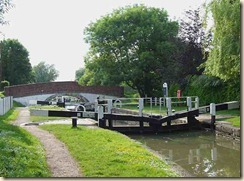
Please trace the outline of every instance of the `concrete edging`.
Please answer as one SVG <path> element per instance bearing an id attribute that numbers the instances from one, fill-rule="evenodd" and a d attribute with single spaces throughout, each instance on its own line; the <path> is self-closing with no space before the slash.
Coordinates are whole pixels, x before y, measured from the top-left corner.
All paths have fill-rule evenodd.
<path id="1" fill-rule="evenodd" d="M 233 137 L 235 139 L 240 139 L 241 133 L 240 128 L 232 126 L 228 124 L 216 124 L 215 129 L 217 133 L 217 134 L 221 134 L 221 135 Z"/>

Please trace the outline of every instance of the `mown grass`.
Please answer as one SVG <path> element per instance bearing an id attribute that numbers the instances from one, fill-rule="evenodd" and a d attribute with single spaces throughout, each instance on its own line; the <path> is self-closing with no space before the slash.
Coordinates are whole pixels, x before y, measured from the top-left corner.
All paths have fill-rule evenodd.
<path id="1" fill-rule="evenodd" d="M 226 119 L 224 120 L 232 123 L 232 126 L 239 127 L 240 127 L 240 116 L 236 116 L 238 117 L 228 118 L 230 119 Z"/>
<path id="2" fill-rule="evenodd" d="M 14 101 L 13 102 L 13 106 L 16 107 L 26 107 L 24 105 L 18 102 Z"/>
<path id="3" fill-rule="evenodd" d="M 65 117 L 54 117 L 40 116 L 31 116 L 30 119 L 31 122 L 43 122 L 55 120 L 66 120 L 70 118 Z"/>
<path id="4" fill-rule="evenodd" d="M 55 117 L 39 116 L 31 116 L 30 121 L 33 122 L 42 122 L 56 120 L 63 120 L 68 118 L 66 117 Z M 59 107 L 55 105 L 37 105 L 33 106 L 29 106 L 30 111 L 31 109 L 46 110 L 57 110 L 62 111 L 60 110 L 65 110 L 65 108 Z"/>
<path id="5" fill-rule="evenodd" d="M 0 116 L 0 176 L 3 177 L 46 177 L 50 176 L 50 172 L 46 163 L 45 154 L 41 144 L 38 140 L 25 130 L 17 126 L 11 125 L 10 122 L 16 119 L 18 114 L 18 110 L 11 110 L 3 116 Z"/>
<path id="6" fill-rule="evenodd" d="M 150 115 L 150 113 L 163 115 L 167 115 L 167 108 L 163 106 L 161 108 L 161 112 L 160 110 L 160 106 L 155 106 L 154 104 L 151 108 L 150 105 L 145 105 L 143 109 L 144 114 L 145 113 L 149 113 Z M 137 111 L 139 110 L 137 106 L 125 105 L 127 106 L 123 106 L 122 109 L 128 109 Z M 186 112 L 187 108 L 188 107 L 182 106 L 175 106 L 171 108 L 174 109 L 176 111 L 181 111 L 185 110 Z"/>
<path id="7" fill-rule="evenodd" d="M 54 105 L 36 105 L 32 106 L 29 106 L 29 109 L 34 109 L 49 110 L 65 110 L 65 108 Z"/>
<path id="8" fill-rule="evenodd" d="M 240 116 L 240 109 L 231 109 L 229 110 L 225 110 L 217 111 L 216 114 L 219 115 L 227 115 L 236 116 Z"/>
<path id="9" fill-rule="evenodd" d="M 231 110 L 227 110 L 217 111 L 216 114 L 219 115 L 228 115 L 232 116 L 232 118 L 222 119 L 219 120 L 221 121 L 225 121 L 230 122 L 232 126 L 239 127 L 240 127 L 241 118 L 240 117 L 240 109 L 233 109 Z"/>
<path id="10" fill-rule="evenodd" d="M 80 126 L 76 128 L 72 128 L 66 125 L 42 125 L 41 128 L 47 130 L 53 134 L 64 143 L 68 148 L 73 157 L 77 160 L 82 170 L 83 175 L 86 177 L 176 177 L 180 175 L 178 175 L 170 169 L 170 166 L 153 154 L 147 150 L 140 144 L 119 133 L 108 130 L 100 129 L 101 128 L 93 129 Z"/>

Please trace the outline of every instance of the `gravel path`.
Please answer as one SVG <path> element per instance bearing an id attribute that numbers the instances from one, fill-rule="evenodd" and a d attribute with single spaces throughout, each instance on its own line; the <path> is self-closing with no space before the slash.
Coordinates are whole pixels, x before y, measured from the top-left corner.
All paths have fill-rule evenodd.
<path id="1" fill-rule="evenodd" d="M 51 134 L 47 131 L 40 129 L 36 126 L 33 125 L 29 126 L 23 126 L 23 129 L 24 128 L 39 139 L 43 145 L 46 152 L 46 155 L 47 163 L 51 171 L 52 175 L 52 177 L 82 177 L 82 175 L 76 162 L 72 157 L 69 152 L 64 143 L 60 142 L 59 140 L 55 138 L 55 136 Z M 16 121 L 12 124 L 19 126 L 24 124 L 22 123 L 26 123 L 30 122 L 30 113 L 28 109 L 29 108 L 19 108 L 20 112 L 18 117 Z"/>

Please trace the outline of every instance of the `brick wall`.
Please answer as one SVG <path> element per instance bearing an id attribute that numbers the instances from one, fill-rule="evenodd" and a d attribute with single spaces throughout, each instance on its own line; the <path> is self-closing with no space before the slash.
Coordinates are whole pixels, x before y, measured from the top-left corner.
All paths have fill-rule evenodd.
<path id="1" fill-rule="evenodd" d="M 13 86 L 9 86 L 4 88 L 5 94 L 7 96 L 13 96 L 14 98 L 27 96 L 44 94 L 57 93 L 89 93 L 107 95 L 119 97 L 123 97 L 124 95 L 124 88 L 119 86 L 80 86 L 77 82 L 73 81 L 67 81 L 63 82 L 53 82 L 47 83 L 27 84 Z"/>

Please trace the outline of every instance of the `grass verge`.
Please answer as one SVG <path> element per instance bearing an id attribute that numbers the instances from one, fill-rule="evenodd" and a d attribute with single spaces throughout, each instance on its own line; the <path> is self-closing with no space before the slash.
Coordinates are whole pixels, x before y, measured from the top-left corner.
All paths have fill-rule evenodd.
<path id="1" fill-rule="evenodd" d="M 65 125 L 42 125 L 41 128 L 47 130 L 53 134 L 64 143 L 68 148 L 73 157 L 77 160 L 82 170 L 84 176 L 89 177 L 175 177 L 179 176 L 175 172 L 171 170 L 170 166 L 156 156 L 152 153 L 145 149 L 142 145 L 119 133 L 108 130 L 100 129 L 93 129 L 80 126 L 74 129 L 69 126 Z"/>
<path id="2" fill-rule="evenodd" d="M 227 115 L 236 116 L 240 116 L 240 109 L 229 109 L 231 110 L 227 110 L 217 111 L 216 114 L 219 115 Z"/>
<path id="3" fill-rule="evenodd" d="M 236 127 L 240 127 L 240 116 L 235 117 L 226 119 L 223 119 L 223 121 L 225 121 L 230 122 L 232 126 Z"/>
<path id="4" fill-rule="evenodd" d="M 30 121 L 33 122 L 42 122 L 56 120 L 63 120 L 68 118 L 66 117 L 55 117 L 39 116 L 31 116 Z M 34 106 L 29 106 L 30 111 L 31 109 L 46 110 L 57 110 L 62 111 L 60 110 L 65 110 L 65 108 L 63 108 L 53 105 L 38 105 Z"/>
<path id="5" fill-rule="evenodd" d="M 71 118 L 65 117 L 54 117 L 40 116 L 31 116 L 30 121 L 33 122 L 43 122 L 55 120 L 66 120 Z"/>
<path id="6" fill-rule="evenodd" d="M 46 177 L 50 176 L 50 172 L 46 163 L 45 154 L 41 144 L 38 140 L 25 130 L 17 126 L 12 125 L 8 122 L 15 120 L 18 115 L 18 110 L 11 110 L 3 116 L 0 116 L 0 176 L 3 177 Z"/>
<path id="7" fill-rule="evenodd" d="M 240 127 L 240 119 L 241 121 L 240 116 L 240 109 L 235 109 L 231 110 L 227 110 L 219 111 L 218 110 L 217 115 L 228 115 L 233 116 L 232 118 L 222 119 L 219 120 L 221 121 L 225 121 L 230 122 L 232 126 L 239 127 Z"/>
<path id="8" fill-rule="evenodd" d="M 65 110 L 65 108 L 54 105 L 37 105 L 33 106 L 29 106 L 29 109 L 33 109 L 46 110 Z"/>
<path id="9" fill-rule="evenodd" d="M 161 112 L 160 110 L 160 106 L 154 106 L 154 104 L 151 108 L 150 105 L 145 105 L 143 109 L 143 112 L 146 113 L 150 113 L 164 115 L 164 116 L 167 115 L 167 108 L 163 106 L 161 108 Z M 132 110 L 139 111 L 138 107 L 137 106 L 133 106 L 127 105 L 125 106 L 123 106 L 122 109 L 125 108 L 123 109 L 128 109 Z M 187 108 L 188 107 L 181 106 L 183 107 L 179 106 L 175 106 L 171 108 L 174 109 L 176 111 L 181 111 L 185 110 L 186 112 Z"/>

